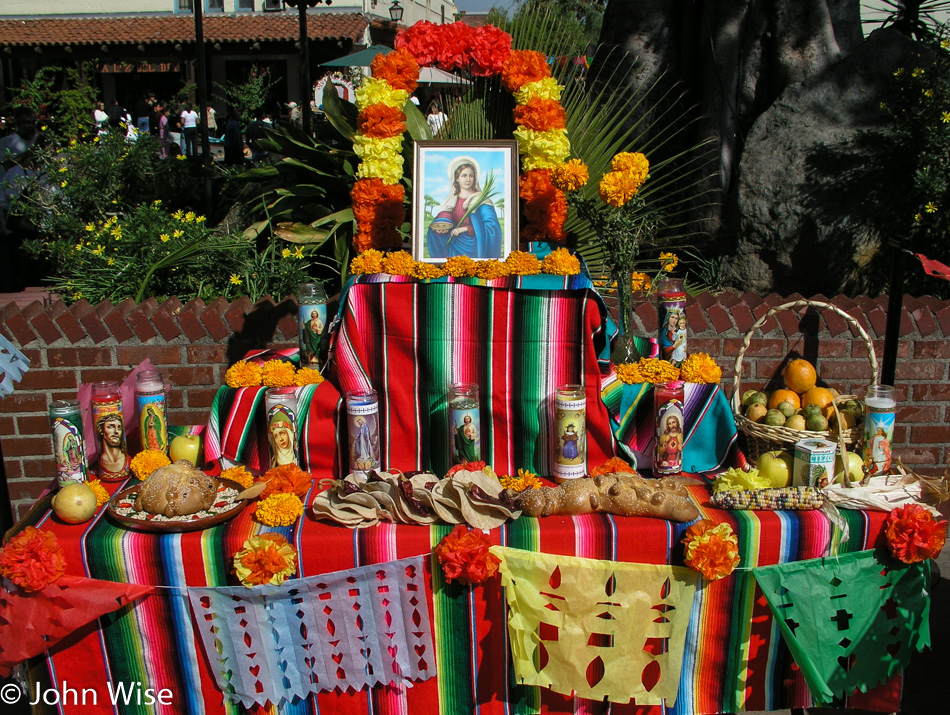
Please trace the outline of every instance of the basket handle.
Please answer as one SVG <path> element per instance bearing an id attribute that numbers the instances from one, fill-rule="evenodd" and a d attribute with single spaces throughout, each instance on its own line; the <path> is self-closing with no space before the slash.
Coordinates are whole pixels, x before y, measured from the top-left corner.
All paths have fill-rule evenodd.
<path id="1" fill-rule="evenodd" d="M 752 325 L 744 337 L 742 345 L 737 355 L 734 370 L 732 402 L 733 412 L 737 415 L 741 408 L 741 369 L 744 355 L 750 344 L 753 334 L 761 328 L 770 317 L 780 312 L 802 308 L 814 307 L 831 311 L 843 319 L 858 332 L 859 336 L 863 339 L 868 350 L 868 356 L 872 371 L 872 376 L 868 386 L 876 384 L 878 380 L 878 365 L 871 339 L 865 329 L 852 316 L 830 303 L 802 299 L 775 306 L 769 310 Z"/>

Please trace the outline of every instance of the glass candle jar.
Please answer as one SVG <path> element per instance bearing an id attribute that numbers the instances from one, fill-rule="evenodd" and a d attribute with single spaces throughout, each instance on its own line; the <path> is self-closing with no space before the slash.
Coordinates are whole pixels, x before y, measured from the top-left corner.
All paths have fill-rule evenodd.
<path id="1" fill-rule="evenodd" d="M 297 415 L 297 400 L 294 387 L 268 388 L 265 394 L 265 403 L 270 453 L 270 466 L 275 467 L 287 464 L 296 464 L 298 456 Z"/>
<path id="2" fill-rule="evenodd" d="M 131 461 L 127 450 L 121 394 L 119 385 L 115 380 L 93 383 L 91 403 L 93 422 L 99 444 L 99 456 L 95 471 L 99 478 L 106 481 L 116 481 L 126 479 L 130 473 L 129 466 Z"/>
<path id="3" fill-rule="evenodd" d="M 379 411 L 378 399 L 375 389 L 347 391 L 346 402 L 348 433 L 349 465 L 351 473 L 365 476 L 366 472 L 380 468 Z"/>
<path id="4" fill-rule="evenodd" d="M 664 278 L 657 286 L 657 305 L 660 357 L 669 361 L 676 366 L 681 365 L 687 354 L 687 329 L 685 308 L 686 304 L 686 293 L 681 279 L 673 278 Z"/>
<path id="5" fill-rule="evenodd" d="M 554 477 L 558 480 L 574 479 L 586 476 L 587 469 L 586 450 L 586 393 L 583 385 L 565 385 L 557 388 L 555 399 L 555 438 L 556 452 L 554 466 Z"/>
<path id="6" fill-rule="evenodd" d="M 478 385 L 473 383 L 459 383 L 452 386 L 449 396 L 450 449 L 452 456 L 452 465 L 481 460 L 480 437 L 480 419 L 478 389 Z"/>
<path id="7" fill-rule="evenodd" d="M 54 400 L 49 406 L 49 415 L 58 483 L 61 488 L 72 482 L 88 482 L 88 470 L 86 464 L 85 446 L 82 417 L 78 400 Z"/>
<path id="8" fill-rule="evenodd" d="M 872 385 L 868 390 L 865 401 L 864 444 L 864 462 L 869 476 L 877 476 L 889 473 L 892 461 L 892 449 L 896 410 L 896 394 L 894 386 L 884 385 Z"/>
<path id="9" fill-rule="evenodd" d="M 298 305 L 299 359 L 299 367 L 319 368 L 319 353 L 321 340 L 327 321 L 327 296 L 323 285 L 318 283 L 301 283 L 298 287 L 297 295 Z"/>
<path id="10" fill-rule="evenodd" d="M 654 385 L 654 397 L 656 440 L 656 449 L 654 457 L 654 475 L 659 476 L 677 474 L 682 471 L 682 456 L 684 436 L 684 382 L 680 381 Z"/>
<path id="11" fill-rule="evenodd" d="M 166 386 L 160 373 L 154 370 L 143 370 L 136 377 L 136 403 L 142 448 L 152 450 L 168 451 L 168 441 L 166 407 Z"/>

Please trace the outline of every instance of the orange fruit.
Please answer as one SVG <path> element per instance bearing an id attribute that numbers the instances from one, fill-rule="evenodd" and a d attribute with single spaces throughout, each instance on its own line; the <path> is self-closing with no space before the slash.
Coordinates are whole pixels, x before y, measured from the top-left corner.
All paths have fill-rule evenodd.
<path id="1" fill-rule="evenodd" d="M 772 393 L 769 399 L 768 404 L 769 409 L 776 409 L 780 403 L 787 401 L 791 403 L 796 410 L 801 407 L 801 403 L 799 395 L 794 391 L 787 389 L 778 389 Z"/>
<path id="2" fill-rule="evenodd" d="M 795 359 L 788 363 L 783 371 L 783 376 L 786 386 L 798 394 L 803 395 L 811 389 L 815 387 L 817 380 L 817 374 L 815 368 L 809 361 L 800 358 Z"/>
<path id="3" fill-rule="evenodd" d="M 834 397 L 829 389 L 821 387 L 813 387 L 802 395 L 801 402 L 803 407 L 814 404 L 823 410 L 832 403 Z"/>

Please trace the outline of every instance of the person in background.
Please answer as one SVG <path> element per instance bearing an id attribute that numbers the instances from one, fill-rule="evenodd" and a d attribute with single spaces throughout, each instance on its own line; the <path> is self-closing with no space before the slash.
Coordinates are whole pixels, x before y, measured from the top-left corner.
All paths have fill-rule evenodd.
<path id="1" fill-rule="evenodd" d="M 116 129 L 120 128 L 123 121 L 127 113 L 124 107 L 119 104 L 117 99 L 113 98 L 109 106 L 106 111 L 109 127 Z"/>
<path id="2" fill-rule="evenodd" d="M 166 115 L 168 119 L 168 130 L 170 138 L 170 144 L 177 145 L 180 149 L 182 140 L 181 131 L 181 124 L 178 111 L 172 108 L 170 104 L 165 104 L 166 108 L 169 110 Z"/>
<path id="3" fill-rule="evenodd" d="M 244 162 L 244 137 L 241 128 L 238 114 L 236 109 L 232 107 L 228 109 L 227 121 L 225 125 L 223 145 L 224 143 L 224 160 L 226 165 L 231 166 L 242 165 Z"/>
<path id="4" fill-rule="evenodd" d="M 104 102 L 98 101 L 96 104 L 94 111 L 94 120 L 98 130 L 98 135 L 103 135 L 107 134 L 108 130 L 109 117 L 105 110 Z"/>
<path id="5" fill-rule="evenodd" d="M 252 164 L 256 165 L 262 161 L 268 153 L 258 145 L 258 140 L 266 138 L 265 127 L 269 127 L 268 116 L 260 109 L 255 112 L 255 119 L 249 123 L 244 132 L 248 145 L 252 153 L 251 158 Z"/>
<path id="6" fill-rule="evenodd" d="M 135 105 L 135 114 L 137 127 L 140 134 L 148 134 L 150 131 L 150 124 L 153 111 L 153 106 L 148 103 L 146 95 L 143 94 Z"/>
<path id="7" fill-rule="evenodd" d="M 36 117 L 32 109 L 26 106 L 18 106 L 13 114 L 13 132 L 0 139 L 0 161 L 4 166 L 4 170 L 9 169 L 14 161 L 29 150 L 33 145 L 38 135 Z"/>
<path id="8" fill-rule="evenodd" d="M 302 111 L 296 102 L 291 101 L 286 105 L 289 110 L 289 118 L 291 125 L 298 129 L 302 129 Z"/>
<path id="9" fill-rule="evenodd" d="M 185 156 L 192 157 L 197 156 L 198 116 L 191 103 L 187 103 L 183 111 L 180 116 L 181 121 L 183 138 L 184 142 L 182 146 Z"/>
<path id="10" fill-rule="evenodd" d="M 166 160 L 169 155 L 169 149 L 172 143 L 169 127 L 169 116 L 170 112 L 168 108 L 160 105 L 158 105 L 155 110 L 159 113 L 158 130 L 158 135 L 161 145 L 161 157 Z"/>
<path id="11" fill-rule="evenodd" d="M 213 138 L 217 139 L 219 135 L 216 119 L 216 112 L 211 101 L 208 101 L 206 108 L 206 122 L 208 129 L 209 138 Z"/>
<path id="12" fill-rule="evenodd" d="M 433 102 L 430 106 L 426 121 L 434 138 L 436 137 L 444 125 L 446 120 L 446 116 L 441 110 L 437 102 Z"/>

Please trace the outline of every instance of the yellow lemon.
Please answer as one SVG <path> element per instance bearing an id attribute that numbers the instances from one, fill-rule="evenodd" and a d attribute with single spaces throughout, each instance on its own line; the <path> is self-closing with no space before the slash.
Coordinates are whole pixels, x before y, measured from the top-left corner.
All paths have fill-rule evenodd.
<path id="1" fill-rule="evenodd" d="M 52 503 L 53 511 L 62 521 L 72 524 L 78 524 L 89 520 L 96 513 L 97 501 L 95 493 L 86 482 L 73 482 L 62 487 L 53 498 Z"/>

